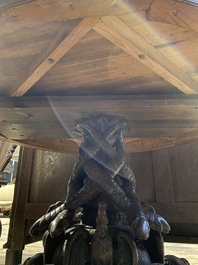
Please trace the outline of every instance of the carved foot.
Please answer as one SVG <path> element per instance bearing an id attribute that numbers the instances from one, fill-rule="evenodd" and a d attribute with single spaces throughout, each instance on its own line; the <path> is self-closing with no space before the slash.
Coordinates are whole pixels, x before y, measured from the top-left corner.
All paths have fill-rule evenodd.
<path id="1" fill-rule="evenodd" d="M 48 230 L 50 224 L 57 216 L 60 213 L 65 210 L 65 205 L 64 203 L 60 204 L 60 202 L 57 203 L 51 206 L 50 207 L 45 215 L 44 215 L 35 222 L 30 229 L 29 233 L 30 233 L 31 236 L 40 235 L 44 234 L 45 231 Z"/>
<path id="2" fill-rule="evenodd" d="M 173 255 L 166 255 L 165 258 L 164 265 L 190 265 L 190 264 L 187 260 L 183 258 L 179 258 Z"/>

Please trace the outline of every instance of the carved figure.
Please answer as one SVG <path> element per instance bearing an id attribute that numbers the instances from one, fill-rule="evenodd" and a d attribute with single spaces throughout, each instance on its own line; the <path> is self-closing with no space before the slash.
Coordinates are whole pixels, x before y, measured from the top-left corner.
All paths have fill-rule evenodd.
<path id="1" fill-rule="evenodd" d="M 168 233 L 170 228 L 165 219 L 156 214 L 155 210 L 148 204 L 139 202 L 135 192 L 135 177 L 132 171 L 125 163 L 125 158 L 122 133 L 127 124 L 124 120 L 114 116 L 97 113 L 82 119 L 75 128 L 75 132 L 79 133 L 83 136 L 83 141 L 79 149 L 79 153 L 68 184 L 67 192 L 67 196 L 64 203 L 59 202 L 51 206 L 47 213 L 35 222 L 30 231 L 31 235 L 43 234 L 46 231 L 44 238 L 44 262 L 56 264 L 66 264 L 70 265 L 74 264 L 111 265 L 115 264 L 126 265 L 149 265 L 153 263 L 158 263 L 163 264 L 164 260 L 162 233 Z M 82 209 L 82 225 L 73 226 L 73 219 L 75 212 L 80 206 Z M 67 244 L 63 255 L 56 255 L 60 252 L 65 240 Z M 149 242 L 156 247 L 156 251 L 154 255 L 149 247 Z M 81 246 L 82 252 L 78 253 L 78 260 L 76 260 L 75 250 Z M 51 258 L 45 253 L 54 253 Z M 49 251 L 53 245 L 54 251 Z"/>

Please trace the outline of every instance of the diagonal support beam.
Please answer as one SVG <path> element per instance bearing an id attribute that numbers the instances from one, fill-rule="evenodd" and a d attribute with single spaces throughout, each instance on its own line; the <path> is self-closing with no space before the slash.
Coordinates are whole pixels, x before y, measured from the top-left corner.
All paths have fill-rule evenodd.
<path id="1" fill-rule="evenodd" d="M 184 93 L 189 94 L 194 94 L 198 93 L 198 83 L 194 80 L 187 74 L 183 71 L 168 58 L 155 48 L 137 33 L 127 25 L 120 19 L 116 17 L 102 17 L 101 22 L 95 25 L 93 29 L 137 60 L 146 66 L 151 70 L 163 78 L 176 87 Z"/>
<path id="2" fill-rule="evenodd" d="M 49 54 L 48 58 L 45 58 L 36 69 L 34 69 L 18 88 L 13 91 L 9 92 L 10 96 L 21 96 L 25 94 L 35 83 L 51 69 L 63 56 L 87 34 L 99 20 L 99 18 L 95 17 L 87 17 L 89 18 L 84 18 L 68 36 Z"/>
<path id="3" fill-rule="evenodd" d="M 3 172 L 12 157 L 13 154 L 17 146 L 18 145 L 12 145 L 8 142 L 2 141 L 1 145 L 0 154 L 0 172 Z"/>

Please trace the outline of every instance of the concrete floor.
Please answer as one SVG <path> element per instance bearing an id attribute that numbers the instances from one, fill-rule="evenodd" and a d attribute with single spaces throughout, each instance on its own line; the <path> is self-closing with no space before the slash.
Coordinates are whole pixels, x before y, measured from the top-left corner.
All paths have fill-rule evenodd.
<path id="1" fill-rule="evenodd" d="M 190 265 L 198 265 L 198 244 L 187 244 L 169 243 L 165 243 L 165 254 L 171 254 L 181 258 L 182 257 L 186 259 L 190 262 Z M 6 243 L 7 239 L 7 235 L 9 227 L 9 218 L 1 218 L 2 226 L 2 234 L 0 240 L 0 265 L 5 265 L 5 261 L 6 249 L 3 249 L 3 244 Z M 25 261 L 27 258 L 32 256 L 37 253 L 42 252 L 43 252 L 42 244 L 41 242 L 37 242 L 37 243 L 30 244 L 26 246 L 24 251 L 23 252 L 23 256 L 22 260 Z"/>

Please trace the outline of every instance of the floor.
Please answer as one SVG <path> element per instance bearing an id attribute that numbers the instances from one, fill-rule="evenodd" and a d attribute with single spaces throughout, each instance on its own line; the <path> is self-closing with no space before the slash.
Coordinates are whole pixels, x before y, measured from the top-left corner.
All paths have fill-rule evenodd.
<path id="1" fill-rule="evenodd" d="M 2 234 L 0 240 L 0 265 L 5 265 L 5 261 L 6 249 L 3 249 L 3 245 L 5 244 L 7 240 L 7 236 L 9 227 L 9 218 L 1 218 L 2 226 Z M 26 246 L 24 251 L 23 252 L 22 262 L 24 262 L 27 258 L 32 256 L 37 253 L 43 252 L 42 243 L 40 242 L 35 242 L 37 243 L 30 244 Z"/>
<path id="2" fill-rule="evenodd" d="M 170 254 L 174 255 L 178 257 L 183 257 L 189 261 L 191 265 L 198 265 L 198 245 L 196 244 L 187 244 L 169 243 L 165 243 L 165 254 Z M 3 245 L 6 241 L 7 239 L 7 235 L 9 227 L 9 218 L 1 218 L 2 226 L 2 234 L 0 240 L 0 265 L 5 265 L 5 261 L 6 249 L 3 249 Z M 41 242 L 37 242 L 26 246 L 24 251 L 23 252 L 23 261 L 37 253 L 42 252 L 42 246 Z"/>

